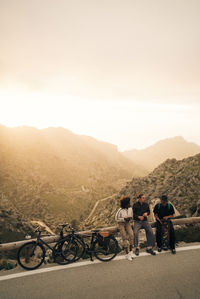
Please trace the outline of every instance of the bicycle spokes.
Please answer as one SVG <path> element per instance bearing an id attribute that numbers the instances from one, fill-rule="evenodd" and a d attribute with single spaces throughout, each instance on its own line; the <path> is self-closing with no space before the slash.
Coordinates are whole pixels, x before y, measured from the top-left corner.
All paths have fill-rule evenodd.
<path id="1" fill-rule="evenodd" d="M 59 243 L 57 245 L 55 249 L 54 250 L 55 261 L 60 264 L 66 264 L 74 261 L 76 257 L 78 250 L 78 246 L 76 242 L 71 242 L 71 241 L 67 239 L 68 240 L 63 240 Z"/>
<path id="2" fill-rule="evenodd" d="M 20 250 L 18 254 L 18 261 L 21 266 L 26 269 L 35 269 L 40 266 L 40 264 L 44 261 L 45 255 L 43 248 L 43 247 L 38 244 L 34 243 L 29 243 L 31 244 L 25 244 Z"/>
<path id="3" fill-rule="evenodd" d="M 109 238 L 104 238 L 103 242 L 99 242 L 99 240 L 98 239 L 95 243 L 94 253 L 97 258 L 103 261 L 108 261 L 112 259 L 117 255 L 118 251 L 118 244 L 115 238 L 113 237 L 107 237 Z"/>

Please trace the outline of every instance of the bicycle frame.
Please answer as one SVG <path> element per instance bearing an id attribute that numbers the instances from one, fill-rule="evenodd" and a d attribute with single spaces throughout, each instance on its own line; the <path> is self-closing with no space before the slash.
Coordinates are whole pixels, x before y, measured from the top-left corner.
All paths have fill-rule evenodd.
<path id="1" fill-rule="evenodd" d="M 51 246 L 41 238 L 41 233 L 39 230 L 39 236 L 38 234 L 36 244 L 40 244 L 44 246 L 51 250 L 53 254 L 54 258 L 55 256 L 55 249 L 56 245 L 52 246 L 54 247 Z M 58 241 L 63 239 L 63 230 L 61 230 L 60 235 L 60 237 Z M 46 249 L 45 247 L 45 252 L 46 250 Z"/>
<path id="2" fill-rule="evenodd" d="M 94 249 L 94 245 L 97 238 L 97 233 L 95 232 L 93 232 L 91 237 L 90 235 L 85 237 L 89 237 L 91 238 L 89 246 L 88 244 L 84 242 L 85 246 L 85 252 L 90 256 L 90 260 L 93 261 Z"/>
<path id="3" fill-rule="evenodd" d="M 94 243 L 97 237 L 97 233 L 93 232 L 92 235 L 83 236 L 86 237 L 87 239 L 87 237 L 91 238 L 90 241 L 90 243 L 88 244 L 83 240 L 81 239 L 79 234 L 72 228 L 69 232 L 68 230 L 69 235 L 68 235 L 70 239 L 70 242 L 77 241 L 82 242 L 84 247 L 83 256 L 85 252 L 87 254 L 90 256 L 90 260 L 93 261 L 94 245 Z M 66 237 L 67 239 L 67 236 Z"/>

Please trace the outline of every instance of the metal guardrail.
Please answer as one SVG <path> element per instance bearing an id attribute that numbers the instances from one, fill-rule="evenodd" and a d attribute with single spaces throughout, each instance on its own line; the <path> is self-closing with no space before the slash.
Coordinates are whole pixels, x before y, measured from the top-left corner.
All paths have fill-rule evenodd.
<path id="1" fill-rule="evenodd" d="M 3 251 L 8 251 L 17 249 L 24 244 L 30 241 L 33 241 L 37 239 L 28 239 L 30 240 L 25 240 L 14 242 L 0 244 L 0 252 Z M 189 218 L 184 218 L 176 219 L 172 219 L 172 221 L 174 225 L 178 225 L 193 224 L 200 223 L 200 217 L 193 217 Z M 47 236 L 42 238 L 45 242 L 49 243 L 53 243 L 59 240 L 59 236 L 55 235 L 52 236 Z M 118 231 L 118 227 L 116 226 L 112 226 L 114 227 L 106 227 L 99 230 L 104 231 L 108 231 L 112 233 L 117 233 Z M 83 235 L 88 235 L 92 233 L 91 229 L 86 231 L 80 231 L 79 234 L 85 236 Z M 151 226 L 154 227 L 155 227 L 156 223 L 154 222 L 150 222 Z"/>

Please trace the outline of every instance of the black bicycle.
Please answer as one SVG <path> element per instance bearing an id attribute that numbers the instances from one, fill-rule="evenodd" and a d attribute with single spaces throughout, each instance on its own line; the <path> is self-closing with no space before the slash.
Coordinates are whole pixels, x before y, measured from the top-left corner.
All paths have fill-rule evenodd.
<path id="1" fill-rule="evenodd" d="M 92 236 L 91 234 L 86 236 L 82 236 L 72 228 L 69 225 L 70 231 L 70 232 L 66 238 L 68 240 L 68 244 L 74 244 L 75 247 L 78 246 L 78 250 L 75 258 L 74 261 L 76 261 L 83 257 L 88 255 L 89 256 L 91 261 L 93 261 L 93 256 L 94 256 L 101 261 L 106 262 L 111 260 L 115 258 L 119 251 L 119 248 L 118 243 L 114 236 L 108 232 L 102 232 L 99 230 L 93 230 L 92 232 Z M 91 238 L 89 243 L 85 242 L 84 238 L 89 238 L 87 237 Z"/>
<path id="2" fill-rule="evenodd" d="M 76 256 L 74 260 L 74 262 L 77 261 L 83 257 L 85 253 L 85 245 L 86 247 L 83 237 L 77 231 L 68 224 L 68 233 L 66 237 L 65 235 L 65 239 L 66 239 L 68 243 L 66 244 L 74 244 L 75 247 L 78 248 L 77 251 Z M 62 252 L 63 251 L 65 251 L 65 244 L 63 244 Z"/>
<path id="3" fill-rule="evenodd" d="M 70 263 L 74 261 L 76 257 L 78 249 L 78 245 L 74 242 L 69 242 L 69 239 L 64 238 L 63 230 L 68 224 L 61 225 L 60 237 L 57 243 L 52 247 L 42 239 L 41 231 L 39 227 L 34 231 L 37 233 L 37 237 L 36 241 L 31 241 L 26 243 L 20 247 L 17 254 L 17 258 L 19 265 L 23 268 L 27 270 L 34 270 L 40 267 L 44 263 L 46 255 L 47 250 L 45 249 L 48 248 L 52 253 L 52 257 L 55 262 L 62 265 Z"/>

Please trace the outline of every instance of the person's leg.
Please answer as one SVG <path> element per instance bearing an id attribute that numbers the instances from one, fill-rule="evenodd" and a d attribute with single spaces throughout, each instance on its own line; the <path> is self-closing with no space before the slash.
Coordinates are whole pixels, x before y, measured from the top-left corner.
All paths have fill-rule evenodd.
<path id="1" fill-rule="evenodd" d="M 173 224 L 170 220 L 169 226 L 170 238 L 169 239 L 170 249 L 173 250 L 175 249 L 175 233 L 173 225 Z"/>
<path id="2" fill-rule="evenodd" d="M 155 241 L 151 225 L 147 222 L 149 221 L 144 221 L 142 227 L 145 229 L 147 241 L 148 248 L 147 246 L 147 253 L 154 255 L 156 254 L 153 250 L 152 248 L 155 246 Z"/>
<path id="3" fill-rule="evenodd" d="M 133 237 L 133 230 L 131 226 L 131 224 L 132 223 L 128 222 L 126 224 L 126 230 L 128 234 L 129 239 L 130 251 L 132 251 L 133 247 L 133 240 L 134 242 Z"/>
<path id="4" fill-rule="evenodd" d="M 162 227 L 161 223 L 157 221 L 156 224 L 156 239 L 157 247 L 160 248 L 162 247 Z"/>
<path id="5" fill-rule="evenodd" d="M 119 223 L 119 228 L 121 235 L 123 243 L 124 251 L 125 249 L 126 254 L 128 254 L 128 243 L 127 236 L 125 228 L 125 223 Z"/>
<path id="6" fill-rule="evenodd" d="M 134 224 L 134 247 L 137 248 L 138 248 L 138 237 L 139 231 L 141 228 L 141 223 L 139 221 L 135 221 Z"/>

